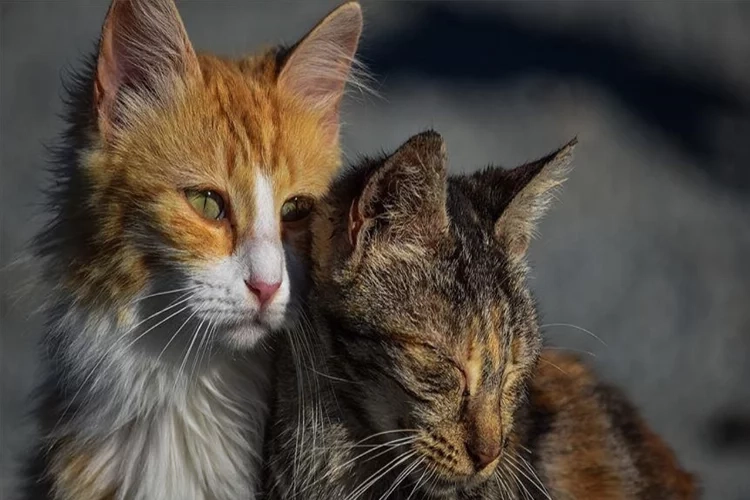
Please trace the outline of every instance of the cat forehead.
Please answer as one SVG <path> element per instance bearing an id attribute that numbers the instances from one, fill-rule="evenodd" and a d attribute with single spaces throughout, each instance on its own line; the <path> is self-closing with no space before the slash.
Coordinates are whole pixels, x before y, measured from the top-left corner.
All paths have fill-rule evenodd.
<path id="1" fill-rule="evenodd" d="M 242 189 L 251 189 L 258 169 L 273 180 L 282 192 L 286 187 L 307 186 L 308 194 L 322 194 L 339 163 L 338 144 L 325 140 L 319 132 L 319 118 L 314 111 L 298 104 L 278 90 L 276 85 L 277 61 L 272 52 L 264 56 L 232 61 L 208 55 L 200 56 L 202 80 L 181 92 L 176 91 L 169 105 L 155 113 L 150 113 L 125 133 L 116 148 L 130 169 L 150 168 L 152 174 L 158 172 L 179 177 L 182 181 L 198 185 L 211 182 L 210 177 L 218 176 Z"/>

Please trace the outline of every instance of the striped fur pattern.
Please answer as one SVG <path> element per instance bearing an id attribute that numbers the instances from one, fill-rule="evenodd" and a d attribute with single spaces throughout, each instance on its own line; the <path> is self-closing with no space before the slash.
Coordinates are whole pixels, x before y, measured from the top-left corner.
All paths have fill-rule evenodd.
<path id="1" fill-rule="evenodd" d="M 669 449 L 653 434 L 616 390 L 604 386 L 576 359 L 543 353 L 535 306 L 526 284 L 525 253 L 534 228 L 566 174 L 575 141 L 544 158 L 510 170 L 491 168 L 472 174 L 446 178 L 446 158 L 442 139 L 433 131 L 414 136 L 389 157 L 366 161 L 339 178 L 313 218 L 313 285 L 309 303 L 309 329 L 291 334 L 279 349 L 274 409 L 268 444 L 268 492 L 271 498 L 342 499 L 694 499 L 692 478 L 681 470 Z"/>
<path id="2" fill-rule="evenodd" d="M 28 469 L 26 498 L 66 500 L 135 499 L 248 499 L 256 494 L 267 411 L 269 358 L 265 345 L 269 333 L 295 322 L 307 248 L 308 219 L 281 220 L 284 202 L 301 196 L 313 200 L 323 195 L 340 163 L 338 109 L 362 28 L 361 9 L 355 2 L 340 6 L 294 46 L 275 48 L 254 56 L 233 60 L 195 53 L 172 0 L 114 0 L 105 20 L 97 57 L 72 88 L 69 110 L 70 126 L 58 155 L 55 188 L 50 195 L 52 222 L 36 241 L 48 293 L 48 330 L 43 343 L 47 377 L 41 388 L 37 414 L 41 436 Z M 215 211 L 191 200 L 198 192 L 217 202 Z M 261 286 L 275 291 L 261 298 Z"/>

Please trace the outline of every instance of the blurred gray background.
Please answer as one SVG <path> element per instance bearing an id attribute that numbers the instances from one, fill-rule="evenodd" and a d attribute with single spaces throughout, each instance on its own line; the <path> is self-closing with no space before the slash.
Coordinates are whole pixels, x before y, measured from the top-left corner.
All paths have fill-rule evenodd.
<path id="1" fill-rule="evenodd" d="M 509 166 L 543 155 L 577 134 L 580 141 L 573 174 L 533 246 L 534 280 L 548 343 L 583 352 L 605 378 L 624 386 L 651 425 L 674 447 L 682 463 L 701 477 L 707 499 L 750 500 L 750 2 L 651 2 L 531 1 L 510 3 L 364 3 L 366 27 L 361 57 L 373 72 L 380 98 L 354 93 L 346 104 L 344 141 L 348 157 L 395 147 L 412 134 L 432 126 L 445 136 L 453 171 L 471 170 L 492 163 Z M 23 246 L 39 227 L 40 188 L 48 182 L 45 145 L 52 145 L 62 126 L 61 80 L 93 49 L 108 1 L 16 1 L 0 3 L 0 101 L 1 105 L 0 250 L 1 432 L 0 493 L 10 491 L 13 456 L 29 440 L 23 417 L 36 366 L 35 346 L 43 320 L 33 314 L 34 297 L 16 298 L 31 269 L 8 265 L 24 254 Z M 178 4 L 195 48 L 234 56 L 276 42 L 293 42 L 337 2 L 188 1 Z"/>

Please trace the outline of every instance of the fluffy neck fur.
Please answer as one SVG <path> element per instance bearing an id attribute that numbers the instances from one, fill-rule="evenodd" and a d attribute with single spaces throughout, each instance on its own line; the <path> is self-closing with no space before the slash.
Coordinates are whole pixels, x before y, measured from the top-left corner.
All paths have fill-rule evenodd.
<path id="1" fill-rule="evenodd" d="M 91 314 L 72 307 L 52 327 L 48 345 L 55 355 L 44 404 L 49 412 L 46 441 L 56 448 L 56 457 L 50 467 L 55 479 L 54 489 L 65 491 L 65 498 L 105 498 L 110 494 L 117 498 L 139 499 L 164 498 L 229 499 L 254 497 L 265 425 L 267 386 L 267 354 L 262 348 L 235 357 L 223 352 L 200 361 L 188 358 L 185 366 L 144 356 L 125 344 L 105 340 L 128 338 L 124 335 L 140 317 L 134 309 L 131 321 L 123 321 L 111 313 Z"/>

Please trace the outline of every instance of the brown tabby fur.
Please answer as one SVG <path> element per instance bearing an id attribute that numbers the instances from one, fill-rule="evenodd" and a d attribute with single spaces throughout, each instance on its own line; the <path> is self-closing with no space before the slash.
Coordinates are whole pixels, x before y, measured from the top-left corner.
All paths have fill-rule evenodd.
<path id="1" fill-rule="evenodd" d="M 366 161 L 340 178 L 313 218 L 313 289 L 309 299 L 311 331 L 293 333 L 278 350 L 276 399 L 268 448 L 268 492 L 271 498 L 346 499 L 511 499 L 534 498 L 575 499 L 689 499 L 697 496 L 692 477 L 681 470 L 670 449 L 640 420 L 635 409 L 613 389 L 603 385 L 576 359 L 543 352 L 535 305 L 525 282 L 525 253 L 535 224 L 565 176 L 574 142 L 545 158 L 511 170 L 492 168 L 470 175 L 446 177 L 446 159 L 442 138 L 432 131 L 415 136 L 389 157 Z"/>

